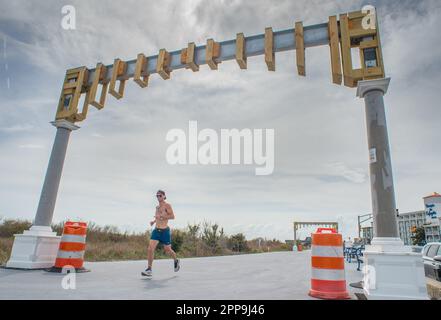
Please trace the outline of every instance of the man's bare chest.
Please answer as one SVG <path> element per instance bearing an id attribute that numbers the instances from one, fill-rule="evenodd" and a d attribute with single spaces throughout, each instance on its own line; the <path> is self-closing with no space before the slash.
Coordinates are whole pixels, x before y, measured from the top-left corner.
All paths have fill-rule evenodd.
<path id="1" fill-rule="evenodd" d="M 156 209 L 156 215 L 165 215 L 167 212 L 167 210 L 165 206 L 157 206 Z"/>

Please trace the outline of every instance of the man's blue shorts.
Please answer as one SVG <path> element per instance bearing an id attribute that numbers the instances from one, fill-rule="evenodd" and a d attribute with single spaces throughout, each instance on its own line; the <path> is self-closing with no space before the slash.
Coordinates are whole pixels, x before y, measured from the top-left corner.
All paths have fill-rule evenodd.
<path id="1" fill-rule="evenodd" d="M 170 228 L 168 227 L 164 229 L 160 229 L 156 228 L 152 231 L 151 238 L 151 240 L 156 240 L 164 244 L 165 245 L 170 245 L 171 243 L 171 235 Z"/>

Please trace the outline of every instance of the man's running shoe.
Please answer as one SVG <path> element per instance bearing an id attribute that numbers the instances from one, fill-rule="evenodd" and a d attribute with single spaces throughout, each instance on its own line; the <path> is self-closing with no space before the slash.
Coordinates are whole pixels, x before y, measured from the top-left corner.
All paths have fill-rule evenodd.
<path id="1" fill-rule="evenodd" d="M 178 259 L 174 260 L 174 270 L 175 272 L 179 271 L 180 267 L 180 261 L 181 260 Z"/>
<path id="2" fill-rule="evenodd" d="M 152 275 L 152 269 L 150 268 L 148 268 L 144 271 L 140 273 L 144 276 L 151 277 Z"/>

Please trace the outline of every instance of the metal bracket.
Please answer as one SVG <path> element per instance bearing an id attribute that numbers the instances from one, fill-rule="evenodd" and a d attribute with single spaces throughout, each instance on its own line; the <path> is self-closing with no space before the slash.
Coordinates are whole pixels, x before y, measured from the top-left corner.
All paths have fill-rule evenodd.
<path id="1" fill-rule="evenodd" d="M 271 27 L 269 27 L 265 29 L 264 47 L 265 55 L 265 61 L 267 65 L 268 71 L 275 71 L 275 57 L 274 46 L 273 31 Z"/>
<path id="2" fill-rule="evenodd" d="M 244 34 L 242 33 L 238 33 L 236 37 L 236 60 L 241 70 L 242 69 L 247 69 L 247 59 L 245 53 L 245 41 Z"/>
<path id="3" fill-rule="evenodd" d="M 149 75 L 147 71 L 148 64 L 148 60 L 146 56 L 142 53 L 138 53 L 137 60 L 135 65 L 134 78 L 133 80 L 142 88 L 148 87 L 148 83 Z"/>
<path id="4" fill-rule="evenodd" d="M 217 70 L 218 68 L 218 63 L 215 59 L 219 57 L 220 55 L 220 44 L 212 39 L 208 39 L 207 41 L 206 50 L 206 62 L 209 66 L 211 70 Z"/>
<path id="5" fill-rule="evenodd" d="M 186 65 L 186 69 L 190 69 L 194 72 L 195 72 L 199 71 L 199 67 L 200 66 L 195 63 L 195 49 L 196 47 L 194 42 L 190 42 L 192 43 L 189 43 L 187 48 L 182 49 L 181 54 L 181 63 L 185 65 Z"/>
<path id="6" fill-rule="evenodd" d="M 157 66 L 156 70 L 159 75 L 165 80 L 170 79 L 170 75 L 171 71 L 170 66 L 171 58 L 169 53 L 164 49 L 160 49 L 157 60 Z"/>
<path id="7" fill-rule="evenodd" d="M 119 80 L 120 82 L 119 86 L 118 91 L 115 90 L 116 82 L 118 78 L 126 74 L 127 64 L 123 61 L 117 58 L 114 61 L 113 67 L 112 74 L 109 87 L 109 93 L 113 95 L 116 99 L 120 99 L 123 97 L 125 86 L 126 79 L 121 79 Z"/>

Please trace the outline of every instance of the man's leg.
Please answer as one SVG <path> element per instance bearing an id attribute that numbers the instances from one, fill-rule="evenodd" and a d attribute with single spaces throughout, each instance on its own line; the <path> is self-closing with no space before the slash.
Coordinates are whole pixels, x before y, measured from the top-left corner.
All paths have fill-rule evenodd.
<path id="1" fill-rule="evenodd" d="M 159 241 L 157 240 L 150 240 L 148 250 L 148 267 L 151 269 L 154 258 L 154 253 Z"/>
<path id="2" fill-rule="evenodd" d="M 165 245 L 164 248 L 165 252 L 169 255 L 174 259 L 174 271 L 176 272 L 180 270 L 180 262 L 176 255 L 176 253 L 172 250 L 171 245 Z"/>
<path id="3" fill-rule="evenodd" d="M 177 258 L 176 254 L 171 247 L 171 245 L 164 245 L 164 249 L 167 254 L 171 256 L 175 261 Z"/>

